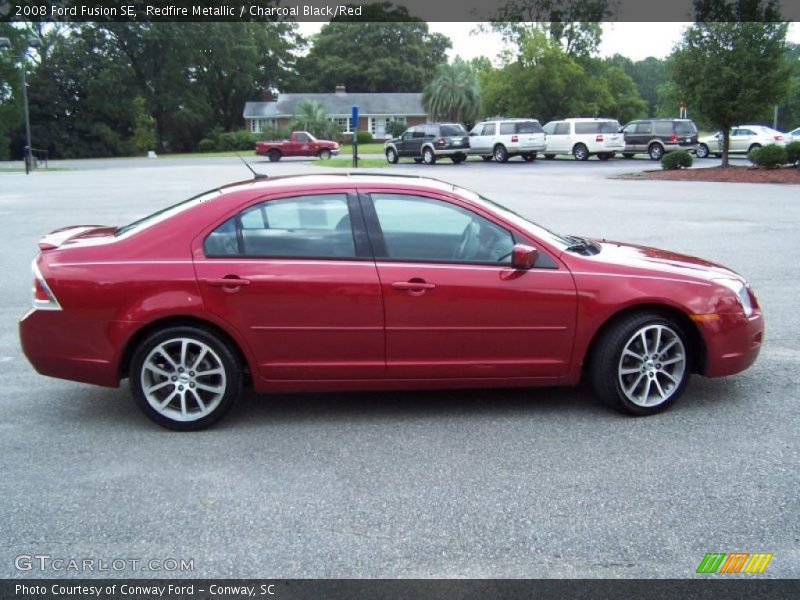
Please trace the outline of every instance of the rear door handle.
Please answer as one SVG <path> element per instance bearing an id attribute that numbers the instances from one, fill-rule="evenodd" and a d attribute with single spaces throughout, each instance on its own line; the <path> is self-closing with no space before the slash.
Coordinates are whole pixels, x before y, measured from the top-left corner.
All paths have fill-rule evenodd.
<path id="1" fill-rule="evenodd" d="M 392 289 L 406 291 L 409 295 L 416 296 L 420 296 L 426 294 L 427 291 L 435 289 L 435 284 L 426 282 L 420 278 L 414 278 L 410 280 L 392 283 Z"/>
<path id="2" fill-rule="evenodd" d="M 238 276 L 228 276 L 230 277 L 216 278 L 209 278 L 202 280 L 207 284 L 213 287 L 238 287 L 250 285 L 250 280 L 237 277 Z"/>

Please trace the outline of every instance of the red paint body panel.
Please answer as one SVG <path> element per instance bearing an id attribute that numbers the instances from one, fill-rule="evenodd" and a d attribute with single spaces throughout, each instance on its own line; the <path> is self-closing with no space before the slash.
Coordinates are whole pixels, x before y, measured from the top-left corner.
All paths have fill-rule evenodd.
<path id="1" fill-rule="evenodd" d="M 121 360 L 131 339 L 144 328 L 165 319 L 190 318 L 210 323 L 228 334 L 243 354 L 257 391 L 314 391 L 523 386 L 578 383 L 589 347 L 601 327 L 621 311 L 638 306 L 664 306 L 687 315 L 720 315 L 694 324 L 706 345 L 705 374 L 714 377 L 739 372 L 754 363 L 761 345 L 765 323 L 757 305 L 748 319 L 733 293 L 714 278 L 742 279 L 718 264 L 655 249 L 603 241 L 601 253 L 590 257 L 564 251 L 536 229 L 454 191 L 450 185 L 424 180 L 370 177 L 310 176 L 230 185 L 149 226 L 116 237 L 112 228 L 86 226 L 50 233 L 36 263 L 62 310 L 31 310 L 19 323 L 24 354 L 41 374 L 114 387 L 127 367 Z M 378 191 L 424 195 L 460 205 L 510 230 L 518 242 L 534 246 L 552 262 L 551 267 L 517 271 L 505 266 L 390 261 L 363 255 L 353 260 L 254 258 L 207 258 L 203 252 L 203 238 L 222 222 L 247 207 L 269 199 L 324 192 L 363 194 Z M 250 280 L 248 285 L 229 289 L 208 282 L 233 275 Z M 409 282 L 425 282 L 426 288 L 409 287 Z"/>
<path id="2" fill-rule="evenodd" d="M 257 155 L 266 156 L 273 150 L 280 152 L 282 156 L 289 157 L 297 156 L 306 157 L 317 156 L 322 149 L 327 149 L 333 154 L 338 153 L 339 149 L 338 143 L 328 140 L 298 141 L 298 134 L 306 132 L 292 132 L 289 140 L 275 141 L 260 141 L 255 143 L 255 152 Z"/>

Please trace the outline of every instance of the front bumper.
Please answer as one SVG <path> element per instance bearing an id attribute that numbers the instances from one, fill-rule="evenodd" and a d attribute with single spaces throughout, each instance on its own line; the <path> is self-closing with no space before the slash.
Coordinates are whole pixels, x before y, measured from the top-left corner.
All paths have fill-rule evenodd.
<path id="1" fill-rule="evenodd" d="M 744 313 L 734 314 L 721 314 L 718 319 L 702 321 L 697 323 L 706 344 L 707 356 L 704 375 L 708 377 L 720 377 L 735 374 L 748 368 L 757 360 L 763 341 L 765 322 L 762 314 L 759 310 L 749 317 L 745 317 Z"/>

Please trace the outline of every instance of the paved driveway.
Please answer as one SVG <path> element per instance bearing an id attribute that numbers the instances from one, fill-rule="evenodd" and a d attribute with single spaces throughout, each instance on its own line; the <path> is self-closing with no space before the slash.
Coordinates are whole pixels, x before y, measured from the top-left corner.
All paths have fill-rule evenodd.
<path id="1" fill-rule="evenodd" d="M 389 172 L 430 175 L 473 188 L 556 230 L 662 246 L 719 261 L 747 275 L 758 293 L 767 316 L 767 339 L 760 361 L 748 372 L 723 380 L 693 379 L 683 399 L 665 414 L 640 420 L 606 411 L 585 388 L 498 391 L 247 396 L 218 428 L 194 434 L 175 434 L 155 427 L 134 407 L 126 387 L 110 390 L 40 377 L 27 365 L 19 350 L 15 321 L 31 303 L 29 266 L 39 234 L 70 223 L 123 223 L 194 193 L 250 175 L 236 159 L 86 161 L 64 165 L 78 170 L 21 174 L 0 172 L 0 214 L 4 226 L 0 246 L 0 369 L 3 385 L 0 395 L 0 498 L 0 577 L 93 574 L 14 569 L 18 555 L 45 554 L 57 558 L 194 560 L 189 576 L 354 577 L 691 577 L 706 551 L 774 552 L 765 576 L 800 577 L 798 368 L 800 364 L 800 321 L 797 316 L 799 207 L 797 187 L 619 180 L 608 176 L 657 166 L 646 160 L 597 162 L 550 161 L 423 166 L 402 163 Z M 309 161 L 256 162 L 256 168 L 272 174 L 319 172 Z M 120 576 L 167 575 L 124 568 Z"/>

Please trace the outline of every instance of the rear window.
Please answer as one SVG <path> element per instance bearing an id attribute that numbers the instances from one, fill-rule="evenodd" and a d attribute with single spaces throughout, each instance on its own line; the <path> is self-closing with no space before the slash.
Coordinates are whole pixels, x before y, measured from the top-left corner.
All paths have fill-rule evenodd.
<path id="1" fill-rule="evenodd" d="M 500 124 L 500 135 L 516 134 L 542 133 L 543 129 L 538 121 L 522 121 L 520 122 L 508 122 Z"/>
<path id="2" fill-rule="evenodd" d="M 616 121 L 594 121 L 590 122 L 575 122 L 575 133 L 579 134 L 616 133 L 620 131 L 620 124 Z"/>
<path id="3" fill-rule="evenodd" d="M 441 135 L 445 137 L 460 136 L 465 136 L 468 134 L 462 125 L 458 124 L 451 125 L 441 125 Z"/>
<path id="4" fill-rule="evenodd" d="M 695 125 L 692 121 L 680 121 L 676 123 L 675 132 L 679 135 L 691 135 L 697 133 L 697 129 Z"/>
<path id="5" fill-rule="evenodd" d="M 665 122 L 654 122 L 654 132 L 658 135 L 669 135 L 673 133 L 673 122 L 669 121 Z"/>

